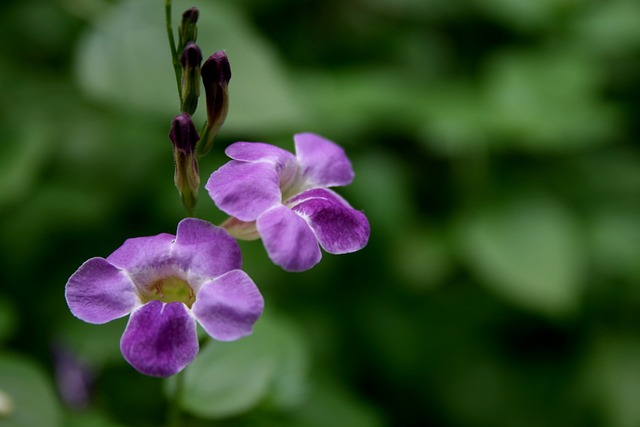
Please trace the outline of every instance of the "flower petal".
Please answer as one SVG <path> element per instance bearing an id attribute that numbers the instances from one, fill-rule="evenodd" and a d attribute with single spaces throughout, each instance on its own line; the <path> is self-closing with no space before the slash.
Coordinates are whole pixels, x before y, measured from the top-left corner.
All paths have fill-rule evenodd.
<path id="1" fill-rule="evenodd" d="M 295 158 L 293 154 L 279 147 L 264 143 L 258 142 L 237 142 L 230 145 L 226 148 L 225 152 L 231 159 L 247 162 L 259 162 L 257 161 L 267 162 L 278 165 L 283 165 L 289 162 L 295 162 Z"/>
<path id="2" fill-rule="evenodd" d="M 228 147 L 225 152 L 231 159 L 247 162 L 265 162 L 273 165 L 276 172 L 280 178 L 280 182 L 279 186 L 282 192 L 286 192 L 289 188 L 296 187 L 299 183 L 298 181 L 301 177 L 300 166 L 295 156 L 290 152 L 276 146 L 259 142 L 236 142 Z"/>
<path id="3" fill-rule="evenodd" d="M 138 272 L 146 270 L 150 263 L 157 264 L 167 263 L 171 256 L 171 247 L 174 240 L 175 236 L 165 233 L 153 236 L 140 237 L 127 239 L 119 248 L 106 258 L 109 262 L 119 268 L 127 271 L 134 277 Z"/>
<path id="4" fill-rule="evenodd" d="M 342 186 L 350 184 L 354 177 L 354 172 L 350 161 L 346 155 L 343 148 L 331 141 L 313 133 L 301 133 L 294 136 L 297 158 L 302 168 L 302 173 L 314 184 L 321 187 Z"/>
<path id="5" fill-rule="evenodd" d="M 276 264 L 289 271 L 303 271 L 309 269 L 319 262 L 321 258 L 321 254 L 316 237 L 311 229 L 304 219 L 290 209 L 284 206 L 280 206 L 263 213 L 256 221 L 257 228 L 270 259 Z"/>
<path id="6" fill-rule="evenodd" d="M 195 321 L 184 304 L 176 302 L 166 304 L 156 300 L 152 300 L 132 313 L 124 333 L 121 339 L 121 351 L 125 359 L 137 370 L 143 374 L 158 377 L 165 377 L 173 375 L 179 372 L 195 358 L 199 347 L 197 337 Z"/>
<path id="7" fill-rule="evenodd" d="M 175 236 L 168 234 L 160 234 L 155 236 L 151 236 L 132 238 L 126 240 L 123 245 L 106 258 L 112 264 L 126 271 L 137 289 L 142 293 L 147 293 L 149 289 L 159 278 L 176 275 L 175 261 L 172 256 L 171 251 Z"/>
<path id="8" fill-rule="evenodd" d="M 85 262 L 69 279 L 65 288 L 65 296 L 71 312 L 77 317 L 89 323 L 102 324 L 121 317 L 129 313 L 139 303 L 132 280 L 126 273 L 113 265 L 103 258 L 92 258 Z"/>
<path id="9" fill-rule="evenodd" d="M 248 163 L 233 160 L 213 172 L 205 186 L 217 207 L 226 213 L 243 221 L 253 221 L 264 211 L 280 203 L 282 195 L 279 187 L 280 179 L 273 165 L 268 163 Z"/>
<path id="10" fill-rule="evenodd" d="M 248 275 L 241 270 L 233 270 L 205 284 L 198 293 L 196 302 L 193 304 L 192 311 L 196 318 L 210 336 L 221 341 L 232 341 L 252 333 L 253 325 L 261 315 L 264 305 L 264 300 L 257 287 Z"/>
<path id="11" fill-rule="evenodd" d="M 239 269 L 241 265 L 241 253 L 238 245 L 234 238 L 229 235 L 227 231 L 206 221 L 193 218 L 186 218 L 179 223 L 177 230 L 177 235 L 172 253 L 176 265 L 188 274 L 186 278 L 192 285 L 197 285 L 197 280 L 190 280 L 190 276 L 197 278 L 210 278 L 217 277 L 231 270 Z"/>
<path id="12" fill-rule="evenodd" d="M 339 254 L 353 252 L 361 249 L 367 244 L 370 233 L 370 225 L 365 215 L 361 212 L 352 208 L 347 202 L 335 193 L 325 188 L 306 191 L 287 202 L 295 205 L 291 208 L 306 219 L 313 230 L 322 248 L 331 254 Z"/>

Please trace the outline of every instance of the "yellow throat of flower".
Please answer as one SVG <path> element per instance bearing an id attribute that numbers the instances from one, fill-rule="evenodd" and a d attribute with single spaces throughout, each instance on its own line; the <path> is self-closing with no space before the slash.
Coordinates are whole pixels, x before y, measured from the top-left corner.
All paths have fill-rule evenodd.
<path id="1" fill-rule="evenodd" d="M 185 280 L 171 276 L 173 277 L 164 278 L 154 282 L 146 293 L 141 296 L 143 304 L 153 300 L 158 300 L 165 303 L 174 302 L 182 302 L 190 308 L 195 301 L 195 294 L 193 290 Z"/>

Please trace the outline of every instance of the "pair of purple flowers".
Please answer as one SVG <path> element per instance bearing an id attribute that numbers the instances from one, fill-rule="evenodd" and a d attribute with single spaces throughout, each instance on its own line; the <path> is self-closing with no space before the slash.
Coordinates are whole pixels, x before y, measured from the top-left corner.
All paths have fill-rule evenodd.
<path id="1" fill-rule="evenodd" d="M 199 347 L 196 331 L 197 322 L 213 339 L 231 341 L 250 334 L 264 307 L 263 297 L 253 281 L 241 268 L 241 252 L 235 239 L 261 239 L 271 260 L 288 271 L 304 271 L 319 263 L 321 256 L 320 247 L 333 255 L 357 251 L 367 244 L 370 231 L 366 217 L 328 187 L 349 185 L 354 175 L 351 163 L 340 146 L 315 134 L 295 134 L 296 154 L 265 143 L 236 142 L 225 150 L 232 160 L 213 173 L 205 186 L 216 205 L 231 217 L 220 227 L 192 217 L 179 222 L 176 235 L 164 234 L 129 239 L 107 258 L 90 258 L 70 277 L 65 290 L 66 300 L 73 314 L 86 322 L 100 324 L 131 314 L 121 341 L 121 350 L 124 357 L 134 368 L 146 375 L 164 377 L 178 373 L 196 357 Z"/>

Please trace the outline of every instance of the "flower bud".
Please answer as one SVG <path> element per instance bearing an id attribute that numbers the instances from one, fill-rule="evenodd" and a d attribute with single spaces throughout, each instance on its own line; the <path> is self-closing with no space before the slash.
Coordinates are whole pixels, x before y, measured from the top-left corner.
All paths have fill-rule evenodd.
<path id="1" fill-rule="evenodd" d="M 174 180 L 176 186 L 182 198 L 183 204 L 189 213 L 191 213 L 196 203 L 200 181 L 198 165 L 195 150 L 197 144 L 200 138 L 189 114 L 185 113 L 181 113 L 173 119 L 170 130 L 169 137 L 173 144 L 174 162 L 175 167 Z"/>
<path id="2" fill-rule="evenodd" d="M 207 112 L 207 123 L 203 135 L 201 144 L 198 147 L 198 155 L 204 155 L 211 149 L 215 137 L 225 120 L 227 116 L 229 106 L 228 91 L 228 84 L 231 78 L 231 71 L 229 62 L 226 54 L 222 51 L 217 51 L 206 60 L 202 67 L 201 74 L 206 96 Z"/>
<path id="3" fill-rule="evenodd" d="M 189 42 L 195 42 L 197 38 L 197 28 L 196 24 L 199 16 L 199 12 L 196 7 L 192 7 L 185 11 L 182 15 L 181 23 L 178 29 L 179 40 L 178 47 L 178 52 L 181 52 L 187 44 Z"/>
<path id="4" fill-rule="evenodd" d="M 182 100 L 181 111 L 189 114 L 193 114 L 197 107 L 200 90 L 200 65 L 202 61 L 202 54 L 200 49 L 194 42 L 188 42 L 181 54 L 180 60 L 182 67 Z"/>

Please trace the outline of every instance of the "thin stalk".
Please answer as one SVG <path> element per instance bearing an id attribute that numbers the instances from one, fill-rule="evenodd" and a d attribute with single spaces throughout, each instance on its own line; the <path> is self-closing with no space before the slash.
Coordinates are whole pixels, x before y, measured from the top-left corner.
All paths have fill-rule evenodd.
<path id="1" fill-rule="evenodd" d="M 182 106 L 182 91 L 181 78 L 182 70 L 180 62 L 178 57 L 178 53 L 176 47 L 172 25 L 171 15 L 172 15 L 171 8 L 172 10 L 171 0 L 165 0 L 165 13 L 166 29 L 168 37 L 172 59 L 172 62 L 174 70 L 178 92 L 180 106 Z"/>
<path id="2" fill-rule="evenodd" d="M 173 395 L 173 399 L 171 400 L 168 415 L 168 427 L 180 427 L 181 425 L 180 421 L 181 415 L 181 403 L 183 395 L 184 385 L 185 369 L 176 375 L 175 380 L 175 386 Z"/>

